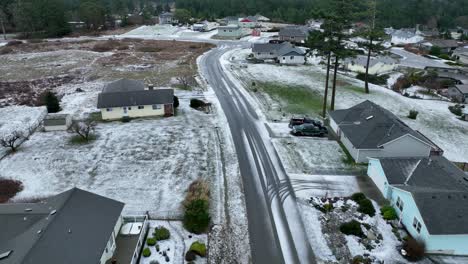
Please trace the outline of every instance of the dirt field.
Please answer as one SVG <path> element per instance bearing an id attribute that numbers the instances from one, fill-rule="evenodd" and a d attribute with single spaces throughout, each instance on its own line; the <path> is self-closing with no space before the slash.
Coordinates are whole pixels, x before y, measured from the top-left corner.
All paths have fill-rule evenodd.
<path id="1" fill-rule="evenodd" d="M 15 105 L 26 105 L 35 106 L 40 104 L 39 98 L 41 93 L 49 89 L 56 90 L 59 86 L 70 85 L 78 86 L 82 84 L 82 90 L 86 88 L 86 83 L 98 81 L 106 82 L 122 78 L 139 79 L 157 86 L 174 86 L 176 76 L 196 74 L 196 58 L 201 54 L 210 49 L 211 45 L 198 43 L 133 39 L 113 40 L 52 41 L 35 43 L 26 43 L 0 48 L 0 60 L 5 63 L 0 63 L 0 106 Z"/>

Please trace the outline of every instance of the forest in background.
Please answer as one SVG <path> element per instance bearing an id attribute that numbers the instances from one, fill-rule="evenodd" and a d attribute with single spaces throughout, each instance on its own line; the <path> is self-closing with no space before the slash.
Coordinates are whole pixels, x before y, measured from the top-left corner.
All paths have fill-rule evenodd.
<path id="1" fill-rule="evenodd" d="M 128 14 L 139 14 L 143 16 L 143 21 L 169 10 L 172 0 L 0 0 L 0 21 L 5 28 L 7 32 L 25 32 L 25 35 L 37 35 L 44 37 L 63 36 L 70 32 L 68 21 L 84 21 L 88 29 L 95 30 L 112 27 L 116 18 L 120 18 L 125 26 Z M 233 15 L 253 15 L 259 13 L 270 18 L 274 21 L 302 24 L 309 18 L 319 18 L 324 14 L 329 13 L 331 8 L 330 0 L 175 0 L 176 9 L 188 10 L 191 16 L 202 19 L 213 19 Z M 393 26 L 394 28 L 413 27 L 417 24 L 427 25 L 431 28 L 448 29 L 457 26 L 468 28 L 468 0 L 377 0 L 377 25 L 381 27 Z M 360 18 L 360 13 L 364 13 L 367 5 L 358 0 L 346 0 L 354 2 L 356 14 L 355 21 L 365 20 L 364 16 Z"/>

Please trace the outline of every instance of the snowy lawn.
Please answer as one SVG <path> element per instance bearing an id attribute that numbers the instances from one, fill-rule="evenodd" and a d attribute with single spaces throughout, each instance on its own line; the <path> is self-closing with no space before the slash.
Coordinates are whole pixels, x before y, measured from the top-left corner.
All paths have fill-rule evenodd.
<path id="1" fill-rule="evenodd" d="M 22 181 L 25 188 L 16 198 L 25 198 L 52 195 L 76 186 L 126 203 L 125 212 L 140 213 L 148 210 L 152 216 L 178 218 L 182 214 L 181 203 L 188 185 L 194 180 L 201 177 L 210 181 L 217 177 L 218 161 L 215 157 L 217 145 L 216 141 L 213 116 L 199 112 L 188 107 L 189 99 L 180 99 L 181 105 L 177 116 L 168 118 L 140 119 L 125 123 L 119 122 L 99 123 L 96 130 L 98 139 L 86 145 L 72 145 L 69 141 L 72 134 L 65 132 L 35 133 L 20 149 L 17 153 L 8 156 L 0 162 L 0 177 L 10 178 Z"/>
<path id="2" fill-rule="evenodd" d="M 205 234 L 198 235 L 190 233 L 184 229 L 182 222 L 178 221 L 164 221 L 150 220 L 148 238 L 152 238 L 155 227 L 164 227 L 168 229 L 170 233 L 170 237 L 168 240 L 158 241 L 157 244 L 159 247 L 159 252 L 157 251 L 156 246 L 149 246 L 145 243 L 144 248 L 148 247 L 151 251 L 150 257 L 144 257 L 142 255 L 139 264 L 152 264 L 152 261 L 158 261 L 158 263 L 178 263 L 176 264 L 185 263 L 185 254 L 189 249 L 192 243 L 198 241 L 207 245 L 207 235 Z M 206 263 L 206 258 L 199 257 L 198 255 L 194 263 L 199 264 Z M 169 262 L 166 262 L 165 256 L 163 256 L 163 251 L 169 258 Z"/>
<path id="3" fill-rule="evenodd" d="M 120 38 L 135 38 L 152 39 L 156 39 L 160 38 L 163 39 L 170 38 L 175 39 L 179 38 L 207 40 L 217 34 L 217 29 L 207 32 L 202 32 L 194 31 L 186 27 L 180 27 L 169 25 L 154 25 L 150 26 L 142 26 L 126 33 L 118 36 Z"/>
<path id="4" fill-rule="evenodd" d="M 340 75 L 337 82 L 336 109 L 348 108 L 365 100 L 370 100 L 393 112 L 412 128 L 420 131 L 443 149 L 447 158 L 453 161 L 468 162 L 468 148 L 466 144 L 468 132 L 468 123 L 460 120 L 447 109 L 452 104 L 448 102 L 429 100 L 422 100 L 407 98 L 386 88 L 375 85 L 370 85 L 371 94 L 364 94 L 363 82 L 352 78 Z M 233 67 L 225 67 L 232 70 L 234 76 L 242 80 L 247 88 L 252 81 L 274 83 L 278 86 L 291 87 L 297 86 L 306 87 L 314 93 L 322 96 L 324 91 L 325 73 L 324 69 L 317 65 L 294 66 L 282 66 L 271 64 L 249 64 L 245 67 L 245 58 L 251 51 L 247 49 L 237 49 L 224 55 L 224 63 Z M 263 110 L 273 109 L 272 115 L 278 118 L 283 117 L 275 108 L 280 107 L 268 103 L 272 100 L 265 100 L 255 95 Z M 412 120 L 406 117 L 411 109 L 420 112 L 416 120 Z M 262 93 L 262 97 L 271 98 L 272 96 L 266 93 Z M 302 97 L 299 101 L 305 100 Z"/>

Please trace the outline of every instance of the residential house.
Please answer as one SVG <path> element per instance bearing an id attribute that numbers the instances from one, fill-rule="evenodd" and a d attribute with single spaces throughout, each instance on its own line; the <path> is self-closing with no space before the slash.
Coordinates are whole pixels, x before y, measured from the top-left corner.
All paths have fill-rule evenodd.
<path id="1" fill-rule="evenodd" d="M 164 12 L 159 15 L 159 23 L 160 25 L 171 24 L 177 24 L 179 21 L 174 17 L 174 13 L 170 12 Z"/>
<path id="2" fill-rule="evenodd" d="M 394 70 L 398 67 L 397 60 L 387 56 L 383 56 L 379 57 L 371 57 L 369 64 L 369 74 L 377 75 L 379 74 L 386 73 L 390 72 Z M 367 56 L 359 55 L 354 58 L 347 58 L 343 64 L 345 69 L 354 72 L 365 73 L 367 65 Z"/>
<path id="3" fill-rule="evenodd" d="M 124 79 L 122 79 L 106 85 L 98 96 L 98 101 L 97 108 L 99 108 L 101 112 L 103 120 L 117 120 L 126 117 L 133 118 L 137 117 L 160 116 L 172 116 L 174 113 L 173 101 L 174 102 L 174 89 L 154 89 L 150 87 L 146 90 L 144 83 L 140 81 Z"/>
<path id="4" fill-rule="evenodd" d="M 448 54 L 450 53 L 458 47 L 458 44 L 456 40 L 450 39 L 431 39 L 433 40 L 423 41 L 419 43 L 418 44 L 419 48 L 426 51 L 430 51 L 432 47 L 438 47 L 440 48 L 442 53 Z"/>
<path id="5" fill-rule="evenodd" d="M 205 32 L 213 30 L 217 27 L 217 23 L 215 22 L 210 22 L 206 20 L 201 22 L 193 24 L 192 26 L 192 30 L 201 32 Z"/>
<path id="6" fill-rule="evenodd" d="M 468 46 L 464 46 L 466 47 L 460 47 L 454 50 L 453 52 L 453 56 L 455 56 L 458 61 L 464 64 L 468 64 Z"/>
<path id="7" fill-rule="evenodd" d="M 105 263 L 112 257 L 116 247 L 116 238 L 122 223 L 122 212 L 124 204 L 120 202 L 76 188 L 69 190 L 36 203 L 13 203 L 0 205 L 0 264 L 34 263 L 61 264 Z"/>
<path id="8" fill-rule="evenodd" d="M 455 85 L 453 86 L 448 88 L 448 96 L 452 99 L 457 102 L 463 103 L 468 102 L 468 85 L 466 84 L 463 85 L 459 84 L 460 85 Z"/>
<path id="9" fill-rule="evenodd" d="M 429 66 L 425 67 L 426 72 L 427 71 L 434 71 L 437 73 L 437 77 L 440 81 L 444 81 L 445 80 L 453 82 L 455 84 L 468 84 L 468 72 L 466 69 L 447 66 L 448 67 L 438 67 Z"/>
<path id="10" fill-rule="evenodd" d="M 288 26 L 281 28 L 279 32 L 279 39 L 282 41 L 288 41 L 294 43 L 305 43 L 306 40 L 309 34 L 309 28 L 305 26 Z"/>
<path id="11" fill-rule="evenodd" d="M 255 17 L 247 17 L 239 20 L 238 25 L 242 28 L 250 28 L 252 29 L 258 27 L 258 22 Z"/>
<path id="12" fill-rule="evenodd" d="M 43 122 L 43 126 L 45 131 L 64 131 L 68 129 L 71 126 L 72 120 L 71 116 L 67 114 L 49 114 L 44 118 Z"/>
<path id="13" fill-rule="evenodd" d="M 427 253 L 461 255 L 468 255 L 468 176 L 455 165 L 442 156 L 415 158 L 370 158 L 368 169 L 368 174 L 383 195 L 395 209 L 399 217 L 399 222 L 404 226 L 411 236 L 425 243 Z"/>
<path id="14" fill-rule="evenodd" d="M 368 163 L 368 158 L 395 157 L 427 157 L 431 155 L 439 155 L 444 152 L 432 142 L 420 133 L 412 129 L 391 112 L 368 100 L 367 100 L 348 109 L 336 110 L 329 113 L 330 127 L 357 163 Z"/>
<path id="15" fill-rule="evenodd" d="M 270 20 L 269 18 L 264 16 L 260 14 L 257 14 L 253 17 L 255 17 L 256 21 L 261 22 L 269 22 Z"/>
<path id="16" fill-rule="evenodd" d="M 281 43 L 254 43 L 252 46 L 252 53 L 254 57 L 259 60 L 274 60 L 282 64 L 305 64 L 305 52 L 301 49 L 296 47 L 288 42 L 283 42 Z"/>
<path id="17" fill-rule="evenodd" d="M 309 19 L 306 23 L 310 29 L 311 28 L 313 30 L 321 30 L 321 26 L 324 22 L 324 20 L 322 19 Z"/>
<path id="18" fill-rule="evenodd" d="M 244 30 L 243 28 L 238 25 L 230 24 L 232 25 L 223 26 L 219 26 L 217 36 L 221 38 L 234 39 L 238 39 L 245 35 Z"/>
<path id="19" fill-rule="evenodd" d="M 387 31 L 391 37 L 391 42 L 393 45 L 397 45 L 414 44 L 424 40 L 424 37 L 417 34 L 415 29 L 403 29 L 395 30 L 391 29 L 393 30 L 387 30 Z"/>
<path id="20" fill-rule="evenodd" d="M 235 16 L 230 16 L 223 18 L 220 22 L 220 24 L 223 26 L 234 25 L 238 25 L 239 23 L 239 19 L 240 21 L 239 17 Z"/>

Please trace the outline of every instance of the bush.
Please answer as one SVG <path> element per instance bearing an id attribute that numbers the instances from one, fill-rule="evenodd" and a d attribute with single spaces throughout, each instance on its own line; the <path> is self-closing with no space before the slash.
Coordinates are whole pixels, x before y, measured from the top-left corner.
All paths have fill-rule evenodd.
<path id="1" fill-rule="evenodd" d="M 359 192 L 360 193 L 356 193 L 352 194 L 351 199 L 357 203 L 359 203 L 359 201 L 366 199 L 367 199 L 365 195 L 364 194 Z"/>
<path id="2" fill-rule="evenodd" d="M 362 213 L 366 214 L 372 217 L 375 216 L 375 209 L 372 203 L 368 198 L 361 200 L 357 203 L 359 204 L 358 211 Z"/>
<path id="3" fill-rule="evenodd" d="M 130 117 L 126 116 L 125 116 L 121 118 L 121 122 L 126 123 L 127 123 L 131 121 Z"/>
<path id="4" fill-rule="evenodd" d="M 190 261 L 194 261 L 196 259 L 196 255 L 198 255 L 193 251 L 189 250 L 186 254 L 185 256 L 185 260 L 189 262 Z"/>
<path id="5" fill-rule="evenodd" d="M 446 60 L 451 60 L 451 57 L 447 54 L 442 54 L 438 56 L 440 58 Z"/>
<path id="6" fill-rule="evenodd" d="M 106 52 L 111 51 L 115 49 L 119 49 L 122 46 L 120 42 L 115 40 L 108 40 L 106 41 L 101 41 L 94 45 L 92 49 L 92 51 L 99 52 Z"/>
<path id="7" fill-rule="evenodd" d="M 413 261 L 417 261 L 421 260 L 424 256 L 425 252 L 425 247 L 424 243 L 415 239 L 411 237 L 409 237 L 403 244 L 403 249 L 406 251 L 407 255 L 405 256 L 408 260 Z"/>
<path id="8" fill-rule="evenodd" d="M 9 47 L 3 47 L 1 48 L 0 49 L 0 55 L 8 54 L 13 52 L 13 49 Z"/>
<path id="9" fill-rule="evenodd" d="M 451 112 L 456 115 L 458 116 L 462 116 L 463 113 L 462 108 L 460 105 L 456 105 L 454 106 L 449 106 L 448 108 L 450 111 Z"/>
<path id="10" fill-rule="evenodd" d="M 156 227 L 155 230 L 154 234 L 154 238 L 158 241 L 166 240 L 170 238 L 170 233 L 168 229 L 164 227 Z"/>
<path id="11" fill-rule="evenodd" d="M 44 97 L 44 103 L 46 106 L 49 114 L 50 113 L 56 113 L 60 111 L 61 109 L 60 105 L 59 100 L 55 94 L 56 93 L 50 92 L 52 91 L 48 91 L 43 95 Z"/>
<path id="12" fill-rule="evenodd" d="M 351 220 L 351 221 L 344 223 L 340 225 L 340 230 L 343 234 L 348 235 L 353 235 L 359 237 L 364 237 L 364 234 L 361 228 L 361 224 L 357 221 L 355 220 Z"/>
<path id="13" fill-rule="evenodd" d="M 190 247 L 189 251 L 192 251 L 198 255 L 202 257 L 205 257 L 206 255 L 206 248 L 205 244 L 198 241 L 195 242 L 194 241 Z"/>
<path id="14" fill-rule="evenodd" d="M 135 49 L 139 52 L 160 52 L 161 50 L 162 49 L 154 46 L 142 46 Z"/>
<path id="15" fill-rule="evenodd" d="M 398 218 L 398 216 L 394 208 L 389 205 L 386 205 L 381 208 L 380 209 L 380 213 L 383 217 L 383 219 L 388 220 L 394 220 Z"/>
<path id="16" fill-rule="evenodd" d="M 142 251 L 142 255 L 145 257 L 147 257 L 151 256 L 151 250 L 148 248 L 144 248 L 143 253 Z"/>
<path id="17" fill-rule="evenodd" d="M 195 98 L 192 98 L 190 101 L 190 107 L 193 108 L 197 109 L 205 106 L 207 104 L 203 101 Z"/>
<path id="18" fill-rule="evenodd" d="M 23 185 L 21 181 L 14 180 L 8 179 L 0 179 L 0 203 L 4 203 L 15 196 L 15 195 L 23 190 Z"/>
<path id="19" fill-rule="evenodd" d="M 160 264 L 159 261 L 155 260 L 151 260 L 150 263 L 151 264 Z"/>
<path id="20" fill-rule="evenodd" d="M 46 42 L 42 39 L 32 39 L 28 40 L 28 43 L 37 44 L 37 43 L 41 43 Z"/>
<path id="21" fill-rule="evenodd" d="M 378 85 L 383 85 L 387 84 L 387 80 L 389 77 L 389 75 L 379 75 L 381 76 L 376 75 L 368 74 L 368 82 Z M 360 80 L 365 81 L 365 73 L 358 73 L 356 77 L 356 78 Z"/>
<path id="22" fill-rule="evenodd" d="M 206 231 L 209 225 L 210 220 L 209 211 L 209 205 L 207 200 L 198 199 L 188 203 L 185 207 L 185 211 L 183 221 L 184 227 L 189 231 L 193 233 L 199 234 Z"/>
<path id="23" fill-rule="evenodd" d="M 147 240 L 147 244 L 148 246 L 152 246 L 156 245 L 156 241 L 157 242 L 155 238 L 148 238 Z"/>
<path id="24" fill-rule="evenodd" d="M 23 44 L 23 42 L 18 40 L 11 40 L 13 41 L 9 41 L 5 46 L 9 47 L 11 46 L 15 46 Z"/>
<path id="25" fill-rule="evenodd" d="M 174 96 L 173 103 L 174 108 L 178 108 L 179 106 L 179 100 L 177 96 Z"/>
<path id="26" fill-rule="evenodd" d="M 436 46 L 432 46 L 429 52 L 430 55 L 436 56 L 440 56 L 442 51 L 440 47 Z"/>
<path id="27" fill-rule="evenodd" d="M 334 209 L 333 204 L 329 203 L 325 204 L 324 203 L 323 208 L 325 212 L 330 212 Z"/>
<path id="28" fill-rule="evenodd" d="M 410 110 L 409 113 L 408 118 L 412 119 L 416 119 L 419 113 L 418 111 L 414 110 Z"/>

